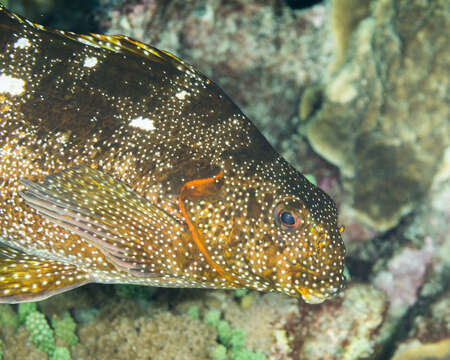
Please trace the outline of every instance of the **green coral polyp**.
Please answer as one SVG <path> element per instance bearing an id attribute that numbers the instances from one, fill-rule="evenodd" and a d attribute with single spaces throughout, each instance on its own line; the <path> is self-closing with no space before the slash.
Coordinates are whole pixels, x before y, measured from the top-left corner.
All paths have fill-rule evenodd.
<path id="1" fill-rule="evenodd" d="M 50 327 L 44 315 L 37 311 L 29 313 L 25 320 L 25 325 L 27 330 L 30 334 L 30 338 L 32 342 L 36 345 L 38 349 L 50 355 L 52 355 L 55 349 L 55 343 L 52 329 Z"/>
<path id="2" fill-rule="evenodd" d="M 19 318 L 17 314 L 9 304 L 0 304 L 0 324 L 1 326 L 5 326 L 9 325 L 14 327 L 17 328 L 19 324 Z"/>
<path id="3" fill-rule="evenodd" d="M 56 347 L 52 357 L 52 360 L 71 360 L 71 358 L 70 353 L 68 349 L 64 347 Z"/>
<path id="4" fill-rule="evenodd" d="M 220 311 L 216 309 L 211 309 L 205 316 L 205 323 L 214 327 L 218 327 L 217 326 L 220 320 L 221 315 Z"/>
<path id="5" fill-rule="evenodd" d="M 196 320 L 200 319 L 199 318 L 199 311 L 198 306 L 192 306 L 188 309 L 187 313 L 189 316 Z"/>
<path id="6" fill-rule="evenodd" d="M 37 310 L 37 304 L 34 302 L 27 302 L 25 303 L 20 303 L 18 306 L 18 311 L 19 321 L 22 325 L 24 323 L 27 317 L 30 313 L 38 311 Z"/>
<path id="7" fill-rule="evenodd" d="M 52 318 L 52 324 L 56 337 L 57 337 L 64 341 L 66 345 L 71 346 L 78 344 L 78 338 L 76 334 L 75 335 L 76 324 L 71 316 L 69 312 L 65 312 L 62 317 L 54 316 Z"/>
<path id="8" fill-rule="evenodd" d="M 229 349 L 229 355 L 232 360 L 265 360 L 265 357 L 262 353 L 253 351 L 245 348 L 245 332 L 241 329 L 233 329 L 228 322 L 224 320 L 221 320 L 221 314 L 219 310 L 213 309 L 208 312 L 205 316 L 204 321 L 208 324 L 216 328 L 219 340 L 221 344 L 216 347 L 213 351 L 212 356 L 214 360 L 219 360 L 226 359 L 226 353 Z"/>

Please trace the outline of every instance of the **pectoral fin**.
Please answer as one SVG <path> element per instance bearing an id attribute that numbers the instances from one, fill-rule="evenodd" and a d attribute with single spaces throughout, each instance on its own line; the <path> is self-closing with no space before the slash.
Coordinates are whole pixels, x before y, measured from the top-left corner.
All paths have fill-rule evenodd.
<path id="1" fill-rule="evenodd" d="M 41 183 L 35 183 L 28 180 L 21 180 L 27 189 L 21 194 L 27 203 L 43 216 L 63 227 L 82 237 L 100 249 L 108 259 L 120 269 L 139 275 L 152 276 L 150 266 L 154 253 L 151 245 L 155 243 L 155 239 L 167 238 L 169 233 L 183 228 L 183 223 L 138 194 L 132 189 L 106 173 L 89 167 L 69 169 L 48 177 Z"/>

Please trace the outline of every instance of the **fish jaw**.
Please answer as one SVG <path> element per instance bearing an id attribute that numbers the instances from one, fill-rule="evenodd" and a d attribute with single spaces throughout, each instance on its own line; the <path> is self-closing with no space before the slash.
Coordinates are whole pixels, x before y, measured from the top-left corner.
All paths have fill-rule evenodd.
<path id="1" fill-rule="evenodd" d="M 320 304 L 324 302 L 325 300 L 329 300 L 336 296 L 341 289 L 342 288 L 333 288 L 328 290 L 330 291 L 326 294 L 311 290 L 311 289 L 304 287 L 299 287 L 297 290 L 302 300 L 309 304 Z"/>
<path id="2" fill-rule="evenodd" d="M 314 293 L 309 289 L 305 287 L 299 287 L 297 290 L 301 297 L 306 303 L 313 304 L 319 304 L 325 301 L 327 297 L 323 297 L 323 295 Z"/>
<path id="3" fill-rule="evenodd" d="M 303 301 L 309 304 L 319 304 L 325 301 L 325 300 L 329 300 L 335 297 L 344 287 L 344 283 L 340 283 L 339 287 L 335 287 L 331 286 L 324 291 L 316 291 L 308 287 L 304 286 L 299 286 L 296 290 Z"/>

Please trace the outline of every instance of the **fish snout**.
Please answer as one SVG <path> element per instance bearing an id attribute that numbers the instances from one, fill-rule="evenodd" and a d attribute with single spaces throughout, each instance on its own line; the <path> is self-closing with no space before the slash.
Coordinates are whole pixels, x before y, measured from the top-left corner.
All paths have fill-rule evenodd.
<path id="1" fill-rule="evenodd" d="M 316 247 L 310 252 L 308 257 L 303 259 L 300 263 L 302 267 L 296 276 L 297 281 L 294 282 L 296 291 L 300 294 L 304 301 L 308 303 L 317 304 L 333 297 L 345 287 L 344 264 L 345 249 L 340 246 L 332 246 L 334 245 L 327 236 L 320 236 L 314 240 L 325 245 Z"/>

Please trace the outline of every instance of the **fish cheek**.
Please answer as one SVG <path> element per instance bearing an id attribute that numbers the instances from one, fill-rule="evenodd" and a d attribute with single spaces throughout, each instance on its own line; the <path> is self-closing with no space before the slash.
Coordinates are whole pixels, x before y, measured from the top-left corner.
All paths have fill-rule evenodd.
<path id="1" fill-rule="evenodd" d="M 192 236 L 192 240 L 207 263 L 207 269 L 201 274 L 205 281 L 217 284 L 216 287 L 227 288 L 234 288 L 242 285 L 236 277 L 231 274 L 227 268 L 228 264 L 223 259 L 223 255 L 226 255 L 226 249 L 220 246 L 226 241 L 227 232 L 223 231 L 218 231 L 222 235 L 215 238 L 214 234 L 217 233 L 217 227 L 224 226 L 225 222 L 219 211 L 224 205 L 221 199 L 223 195 L 224 172 L 221 170 L 213 176 L 199 178 L 185 182 L 181 187 L 178 197 L 179 208 Z"/>
<path id="2" fill-rule="evenodd" d="M 279 263 L 283 251 L 279 241 L 276 241 L 275 236 L 269 232 L 260 237 L 255 239 L 254 242 L 251 241 L 247 243 L 245 248 L 247 256 L 248 263 L 251 264 L 251 269 L 252 273 L 263 278 L 262 281 L 270 284 L 270 288 L 274 288 L 274 284 L 277 282 L 279 267 Z"/>
<path id="3" fill-rule="evenodd" d="M 217 166 L 212 166 L 204 161 L 187 157 L 189 153 L 186 149 L 186 151 L 175 154 L 172 156 L 177 156 L 180 160 L 172 167 L 156 175 L 155 176 L 158 183 L 163 184 L 163 188 L 168 189 L 172 189 L 172 193 L 179 194 L 182 186 L 189 182 L 202 179 L 211 179 L 218 175 L 221 169 Z M 196 191 L 199 192 L 199 196 L 207 196 L 209 192 L 219 189 L 215 185 L 211 184 L 212 186 L 202 188 L 201 191 L 196 185 Z M 186 191 L 185 189 L 184 198 L 196 197 L 193 191 Z"/>
<path id="4" fill-rule="evenodd" d="M 257 201 L 255 194 L 255 189 L 251 188 L 247 190 L 247 217 L 249 220 L 252 219 L 257 220 L 260 215 L 261 209 L 260 211 L 260 206 Z"/>

